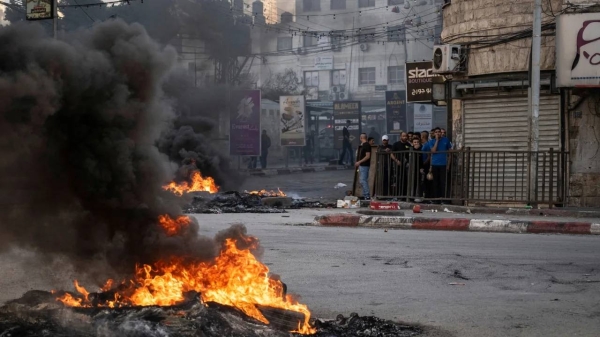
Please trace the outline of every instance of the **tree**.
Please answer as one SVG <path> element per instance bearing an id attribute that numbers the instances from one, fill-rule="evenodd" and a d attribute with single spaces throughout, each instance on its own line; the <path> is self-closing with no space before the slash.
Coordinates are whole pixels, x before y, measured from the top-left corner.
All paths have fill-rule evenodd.
<path id="1" fill-rule="evenodd" d="M 274 101 L 279 101 L 279 97 L 289 95 L 295 95 L 299 94 L 299 80 L 294 70 L 290 68 L 286 68 L 282 73 L 271 74 L 260 88 L 262 92 L 262 97 Z"/>

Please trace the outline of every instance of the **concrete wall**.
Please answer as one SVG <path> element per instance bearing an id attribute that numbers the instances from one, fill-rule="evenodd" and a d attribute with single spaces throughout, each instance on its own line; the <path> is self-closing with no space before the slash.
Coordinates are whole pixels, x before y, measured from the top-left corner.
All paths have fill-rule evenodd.
<path id="1" fill-rule="evenodd" d="M 597 91 L 589 97 L 569 115 L 569 144 L 571 156 L 570 193 L 570 204 L 574 206 L 600 206 L 600 91 Z"/>
<path id="2" fill-rule="evenodd" d="M 453 0 L 451 4 L 445 7 L 443 11 L 443 17 L 444 27 L 442 33 L 442 42 L 452 44 L 462 44 L 487 38 L 491 39 L 533 27 L 532 26 L 533 0 Z M 468 57 L 467 76 L 526 71 L 528 68 L 531 39 L 528 38 L 504 44 L 478 49 L 479 45 L 472 45 Z M 542 37 L 541 58 L 541 70 L 550 70 L 554 68 L 555 50 L 554 36 Z M 551 13 L 560 11 L 562 0 L 543 1 L 542 22 L 550 21 L 553 17 Z"/>

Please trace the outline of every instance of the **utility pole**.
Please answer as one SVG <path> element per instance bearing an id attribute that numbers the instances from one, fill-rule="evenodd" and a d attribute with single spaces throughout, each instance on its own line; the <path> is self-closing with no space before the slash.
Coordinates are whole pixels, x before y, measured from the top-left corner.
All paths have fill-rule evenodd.
<path id="1" fill-rule="evenodd" d="M 53 35 L 54 39 L 57 39 L 58 13 L 58 0 L 53 0 Z"/>
<path id="2" fill-rule="evenodd" d="M 531 70 L 531 84 L 530 82 L 531 94 L 530 100 L 531 104 L 531 131 L 532 136 L 531 143 L 531 151 L 533 152 L 531 157 L 530 194 L 530 198 L 534 197 L 537 185 L 537 152 L 539 149 L 539 119 L 540 85 L 540 64 L 541 42 L 541 0 L 534 0 L 534 5 L 532 37 L 532 49 L 531 53 L 532 57 Z"/>

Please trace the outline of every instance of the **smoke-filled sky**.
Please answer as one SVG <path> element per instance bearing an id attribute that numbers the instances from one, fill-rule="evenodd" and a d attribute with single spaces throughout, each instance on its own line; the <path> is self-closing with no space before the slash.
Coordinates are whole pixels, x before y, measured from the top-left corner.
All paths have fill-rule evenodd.
<path id="1" fill-rule="evenodd" d="M 131 271 L 135 263 L 151 262 L 158 258 L 175 254 L 198 258 L 207 258 L 216 254 L 216 243 L 197 234 L 198 224 L 193 224 L 183 236 L 167 237 L 157 225 L 157 217 L 161 214 L 180 215 L 183 199 L 163 190 L 161 186 L 193 166 L 224 184 L 231 175 L 227 173 L 225 161 L 209 145 L 210 123 L 197 116 L 202 127 L 182 125 L 176 113 L 178 97 L 167 97 L 168 86 L 177 84 L 176 68 L 177 56 L 174 49 L 161 47 L 149 38 L 142 26 L 118 21 L 110 21 L 73 33 L 58 41 L 46 37 L 38 25 L 17 23 L 0 29 L 0 180 L 2 212 L 0 212 L 0 250 L 18 246 L 33 250 L 46 257 L 65 256 L 80 270 L 93 271 L 100 277 L 109 276 L 116 271 Z M 196 133 L 200 127 L 206 134 Z M 201 108 L 192 109 L 200 114 Z"/>

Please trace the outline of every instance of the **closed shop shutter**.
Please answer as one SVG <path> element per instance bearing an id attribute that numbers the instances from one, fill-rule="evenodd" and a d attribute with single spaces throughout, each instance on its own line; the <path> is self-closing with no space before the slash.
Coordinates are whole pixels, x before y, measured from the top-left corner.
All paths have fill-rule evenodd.
<path id="1" fill-rule="evenodd" d="M 527 97 L 498 97 L 463 101 L 464 123 L 464 145 L 474 151 L 469 159 L 470 173 L 468 184 L 469 196 L 472 200 L 527 201 L 532 199 L 528 194 L 527 186 L 529 166 L 528 153 L 514 153 L 509 151 L 530 151 L 529 140 L 530 133 L 529 116 L 529 105 Z M 560 145 L 560 103 L 559 96 L 542 96 L 540 100 L 540 112 L 539 125 L 540 132 L 539 151 L 547 151 L 551 148 L 558 152 Z M 545 189 L 549 188 L 548 181 L 550 168 L 548 163 L 545 173 L 546 182 Z M 556 189 L 558 169 L 554 168 L 554 174 L 555 178 L 553 184 Z M 542 186 L 544 170 L 539 173 L 539 185 Z M 480 151 L 495 151 L 493 152 L 478 152 Z M 541 161 L 538 166 L 542 167 Z"/>

